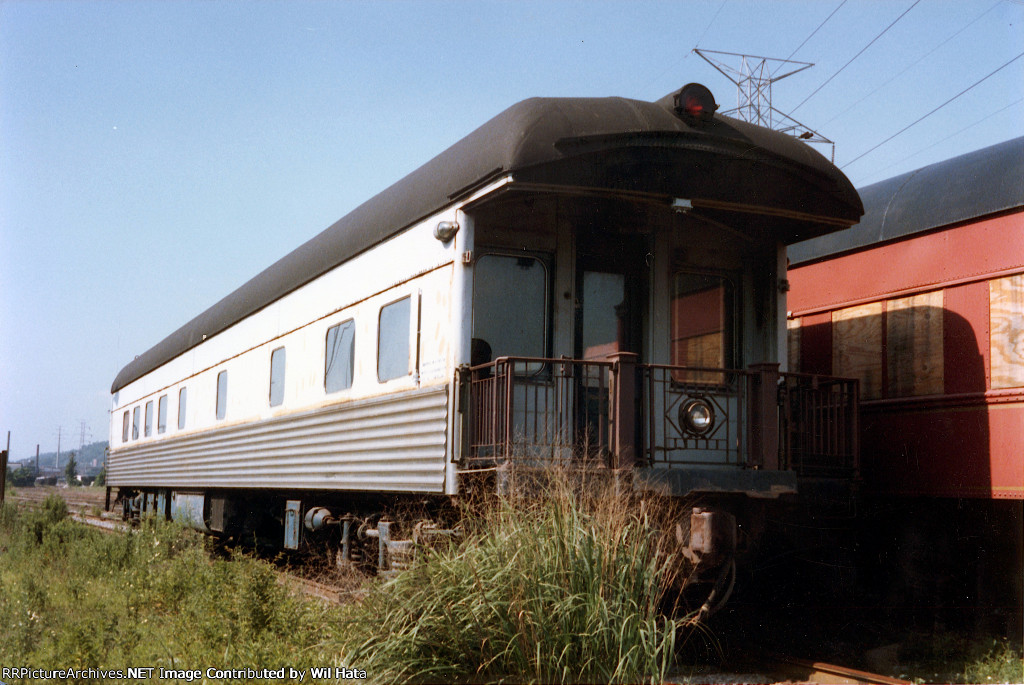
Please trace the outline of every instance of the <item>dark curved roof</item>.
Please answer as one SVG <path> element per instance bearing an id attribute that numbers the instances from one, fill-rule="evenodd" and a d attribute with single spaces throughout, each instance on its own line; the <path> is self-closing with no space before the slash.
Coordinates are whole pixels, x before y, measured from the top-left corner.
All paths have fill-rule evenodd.
<path id="1" fill-rule="evenodd" d="M 663 193 L 670 197 L 717 199 L 775 208 L 804 220 L 783 239 L 789 242 L 855 223 L 863 211 L 858 196 L 846 177 L 817 152 L 788 136 L 719 115 L 702 128 L 692 128 L 673 112 L 670 96 L 655 103 L 619 98 L 532 98 L 513 105 L 262 272 L 124 367 L 113 382 L 112 393 L 331 269 L 471 193 L 492 180 L 510 173 L 515 182 Z"/>
<path id="2" fill-rule="evenodd" d="M 788 248 L 791 265 L 827 257 L 930 230 L 947 226 L 1024 206 L 1024 137 L 1020 137 L 912 171 L 863 188 L 859 190 L 866 212 L 860 223 L 850 229 L 798 243 Z"/>

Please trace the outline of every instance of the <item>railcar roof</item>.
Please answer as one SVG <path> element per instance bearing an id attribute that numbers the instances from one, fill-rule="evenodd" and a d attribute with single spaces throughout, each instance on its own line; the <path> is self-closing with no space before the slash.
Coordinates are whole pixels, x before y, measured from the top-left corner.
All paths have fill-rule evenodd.
<path id="1" fill-rule="evenodd" d="M 593 170 L 594 156 L 614 146 L 682 151 L 690 155 L 715 155 L 756 165 L 757 172 L 740 175 L 754 193 L 791 211 L 809 217 L 787 241 L 831 231 L 856 222 L 863 210 L 856 192 L 844 175 L 816 151 L 789 136 L 718 115 L 701 128 L 691 127 L 675 114 L 671 94 L 654 103 L 616 97 L 598 98 L 531 98 L 513 105 L 265 270 L 124 367 L 113 382 L 112 393 L 351 258 L 467 196 L 490 181 L 511 173 L 513 179 L 555 185 L 579 185 L 581 180 L 608 189 L 633 189 L 631 177 Z M 807 193 L 790 192 L 793 185 L 775 188 L 773 195 L 765 178 L 775 175 L 798 180 Z M 692 179 L 700 174 L 664 174 L 664 166 L 647 173 L 663 187 L 682 176 Z M 735 166 L 730 181 L 736 184 Z M 703 188 L 715 187 L 709 180 Z"/>
<path id="2" fill-rule="evenodd" d="M 1019 137 L 912 171 L 859 189 L 866 212 L 859 224 L 847 230 L 822 236 L 795 244 L 789 248 L 791 266 L 847 252 L 1024 206 L 1024 137 Z"/>

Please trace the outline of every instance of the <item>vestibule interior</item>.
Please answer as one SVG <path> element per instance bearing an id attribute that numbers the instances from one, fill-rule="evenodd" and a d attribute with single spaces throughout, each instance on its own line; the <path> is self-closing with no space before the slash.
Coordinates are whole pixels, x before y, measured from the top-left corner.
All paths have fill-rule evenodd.
<path id="1" fill-rule="evenodd" d="M 679 210 L 667 199 L 596 194 L 569 194 L 508 189 L 471 207 L 474 235 L 473 331 L 475 364 L 502 356 L 604 359 L 618 352 L 634 352 L 643 363 L 741 369 L 754 362 L 780 360 L 780 314 L 786 312 L 783 288 L 785 253 L 773 236 L 772 219 L 752 214 L 701 209 Z M 702 374 L 694 372 L 688 380 L 701 382 Z"/>

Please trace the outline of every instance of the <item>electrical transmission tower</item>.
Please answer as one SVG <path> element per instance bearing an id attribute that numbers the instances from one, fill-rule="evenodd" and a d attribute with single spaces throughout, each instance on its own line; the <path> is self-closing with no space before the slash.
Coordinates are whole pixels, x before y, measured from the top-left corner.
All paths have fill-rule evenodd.
<path id="1" fill-rule="evenodd" d="M 721 113 L 761 126 L 785 133 L 809 143 L 831 145 L 831 157 L 834 162 L 834 142 L 774 107 L 772 103 L 772 84 L 811 67 L 813 63 L 693 48 L 696 53 L 737 86 L 737 107 Z"/>

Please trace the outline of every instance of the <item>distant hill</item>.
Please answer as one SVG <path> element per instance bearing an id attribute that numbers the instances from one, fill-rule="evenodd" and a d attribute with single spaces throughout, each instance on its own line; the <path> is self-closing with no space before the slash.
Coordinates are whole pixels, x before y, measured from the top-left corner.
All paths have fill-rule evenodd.
<path id="1" fill-rule="evenodd" d="M 59 464 L 55 467 L 57 456 L 56 452 L 39 453 L 39 465 L 41 471 L 57 471 L 62 473 L 71 452 L 74 452 L 79 475 L 95 475 L 103 467 L 108 441 L 99 441 L 84 446 L 80 451 L 77 447 L 61 450 Z M 34 455 L 10 463 L 10 468 L 15 469 L 19 464 L 31 467 L 35 466 L 36 459 Z"/>

